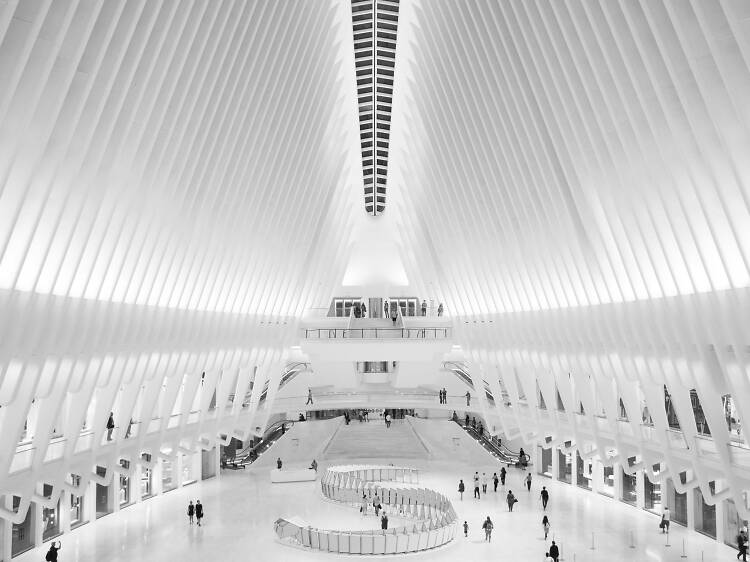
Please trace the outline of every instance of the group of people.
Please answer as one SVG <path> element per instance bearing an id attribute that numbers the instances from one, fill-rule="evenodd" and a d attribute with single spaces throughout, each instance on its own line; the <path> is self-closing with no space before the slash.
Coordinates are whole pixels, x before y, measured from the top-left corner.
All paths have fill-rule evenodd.
<path id="1" fill-rule="evenodd" d="M 387 514 L 383 508 L 379 495 L 376 493 L 372 501 L 372 504 L 376 517 L 380 516 L 382 530 L 388 530 L 388 518 Z M 367 515 L 369 506 L 369 501 L 366 494 L 363 493 L 360 511 L 363 517 Z M 383 510 L 382 516 L 379 515 L 381 510 Z"/>
<path id="2" fill-rule="evenodd" d="M 192 500 L 188 503 L 187 514 L 189 519 L 189 523 L 191 526 L 194 522 L 194 519 L 197 520 L 197 525 L 201 527 L 204 514 L 203 506 L 198 499 L 194 505 Z"/>
<path id="3" fill-rule="evenodd" d="M 443 389 L 439 390 L 439 403 L 442 404 L 447 404 L 447 391 L 444 387 Z"/>

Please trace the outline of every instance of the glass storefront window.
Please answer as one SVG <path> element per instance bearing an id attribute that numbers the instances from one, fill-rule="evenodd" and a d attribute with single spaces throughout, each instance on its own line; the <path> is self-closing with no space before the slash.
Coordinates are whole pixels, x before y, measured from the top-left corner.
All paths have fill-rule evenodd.
<path id="1" fill-rule="evenodd" d="M 742 527 L 748 525 L 748 521 L 741 519 L 735 505 L 734 501 L 730 499 L 731 500 L 726 500 L 726 507 L 723 511 L 725 515 L 724 524 L 724 542 L 732 547 L 736 547 L 737 543 L 736 538 Z"/>
<path id="2" fill-rule="evenodd" d="M 644 474 L 644 505 L 645 509 L 661 514 L 662 510 L 661 486 L 659 481 L 656 477 L 660 470 L 660 465 L 657 464 L 652 466 L 655 477 L 653 483 L 648 473 Z"/>
<path id="3" fill-rule="evenodd" d="M 120 474 L 119 479 L 119 502 L 120 506 L 123 506 L 129 504 L 131 500 L 130 493 L 130 478 L 124 474 Z M 125 460 L 121 460 L 120 464 L 124 469 L 129 469 L 129 461 Z"/>
<path id="4" fill-rule="evenodd" d="M 164 492 L 172 490 L 176 488 L 176 483 L 173 474 L 173 468 L 172 461 L 168 459 L 162 459 L 162 491 Z"/>
<path id="5" fill-rule="evenodd" d="M 716 506 L 707 504 L 702 493 L 700 488 L 694 488 L 695 500 L 695 530 L 714 538 L 716 537 Z M 711 493 L 715 493 L 715 482 L 709 482 L 709 486 Z"/>
<path id="6" fill-rule="evenodd" d="M 637 501 L 636 482 L 636 474 L 631 475 L 626 473 L 622 468 L 622 493 L 621 500 L 626 503 L 633 505 L 636 505 Z"/>
<path id="7" fill-rule="evenodd" d="M 582 488 L 589 490 L 592 489 L 591 483 L 592 465 L 591 461 L 585 461 L 577 450 L 576 453 L 577 479 L 577 485 Z"/>
<path id="8" fill-rule="evenodd" d="M 674 487 L 672 479 L 668 479 L 668 486 L 670 494 L 668 498 L 668 504 L 671 504 L 670 508 L 672 520 L 682 525 L 687 526 L 687 493 L 679 493 Z M 686 472 L 682 471 L 679 475 L 680 481 L 684 484 L 687 480 Z"/>
<path id="9" fill-rule="evenodd" d="M 153 495 L 152 485 L 153 479 L 153 471 L 149 468 L 144 465 L 141 469 L 141 497 L 145 498 L 149 497 Z M 151 462 L 151 455 L 146 453 L 142 453 L 142 459 L 147 462 Z"/>
<path id="10" fill-rule="evenodd" d="M 31 515 L 33 508 L 30 504 L 23 522 L 19 524 L 13 524 L 11 533 L 12 535 L 12 541 L 11 554 L 14 556 L 31 549 L 33 546 L 33 538 L 31 530 Z M 17 512 L 20 506 L 20 497 L 14 495 L 13 500 L 13 510 Z"/>
<path id="11" fill-rule="evenodd" d="M 614 468 L 611 466 L 603 466 L 603 485 L 600 490 L 601 493 L 609 496 L 614 498 Z"/>
<path id="12" fill-rule="evenodd" d="M 210 450 L 206 451 L 205 450 L 201 451 L 201 459 L 202 469 L 201 476 L 203 480 L 216 476 L 215 456 L 216 452 L 215 447 Z"/>
<path id="13" fill-rule="evenodd" d="M 193 456 L 182 454 L 182 485 L 193 483 L 197 480 L 196 479 L 193 469 Z"/>
<path id="14" fill-rule="evenodd" d="M 109 486 L 102 485 L 98 483 L 96 485 L 96 517 L 99 518 L 110 513 L 109 494 Z M 97 465 L 96 470 L 97 475 L 102 476 L 106 475 L 106 469 Z"/>
<path id="15" fill-rule="evenodd" d="M 572 453 L 565 453 L 561 450 L 558 449 L 558 480 L 570 484 L 572 481 Z"/>
<path id="16" fill-rule="evenodd" d="M 59 499 L 55 506 L 51 508 L 46 507 L 42 507 L 42 522 L 43 528 L 42 536 L 43 542 L 61 534 L 60 529 L 59 512 L 60 504 Z M 48 498 L 51 497 L 53 490 L 51 486 L 45 484 L 43 487 L 43 495 Z"/>
<path id="17" fill-rule="evenodd" d="M 553 476 L 552 471 L 552 449 L 545 449 L 540 446 L 541 466 L 541 474 L 542 474 L 551 478 Z"/>

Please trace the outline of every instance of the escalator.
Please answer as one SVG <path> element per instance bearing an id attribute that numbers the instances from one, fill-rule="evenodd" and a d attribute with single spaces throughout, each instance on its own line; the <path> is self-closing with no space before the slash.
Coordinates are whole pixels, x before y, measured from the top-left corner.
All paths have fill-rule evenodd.
<path id="1" fill-rule="evenodd" d="M 287 428 L 292 427 L 297 420 L 282 420 L 270 425 L 259 442 L 248 446 L 235 454 L 234 456 L 222 455 L 220 467 L 233 470 L 244 469 L 247 465 L 251 464 L 256 460 L 276 442 L 286 432 Z"/>
<path id="2" fill-rule="evenodd" d="M 465 426 L 458 420 L 453 420 L 460 426 L 473 438 L 489 453 L 503 463 L 520 468 L 525 468 L 529 466 L 530 462 L 530 458 L 528 454 L 524 454 L 524 459 L 520 458 L 519 452 L 513 451 L 503 444 L 499 438 L 495 437 L 490 437 L 483 433 L 482 434 L 476 429 L 470 426 Z"/>

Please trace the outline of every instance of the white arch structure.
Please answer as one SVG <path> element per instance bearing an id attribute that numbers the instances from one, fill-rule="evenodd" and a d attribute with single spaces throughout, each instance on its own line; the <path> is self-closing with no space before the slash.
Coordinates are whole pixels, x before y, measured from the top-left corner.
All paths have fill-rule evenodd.
<path id="1" fill-rule="evenodd" d="M 298 323 L 309 308 L 326 307 L 341 287 L 361 220 L 378 220 L 396 246 L 410 286 L 401 292 L 446 303 L 454 345 L 460 346 L 469 372 L 487 381 L 496 402 L 480 393 L 478 408 L 495 431 L 647 472 L 658 462 L 679 491 L 698 487 L 708 504 L 731 498 L 742 518 L 749 518 L 750 441 L 728 428 L 722 402 L 731 396 L 738 422 L 750 420 L 750 20 L 749 3 L 735 0 L 532 1 L 524 0 L 405 0 L 400 3 L 389 160 L 388 207 L 381 218 L 362 216 L 362 172 L 350 3 L 343 0 L 268 2 L 249 0 L 8 0 L 0 5 L 0 500 L 1 539 L 31 506 L 47 506 L 120 473 L 133 475 L 154 463 L 255 434 L 265 428 L 285 365 L 300 337 Z M 698 399 L 711 435 L 698 435 L 693 402 Z M 663 412 L 665 387 L 680 425 L 676 433 Z M 104 428 L 111 411 L 117 427 L 110 442 Z M 654 425 L 641 423 L 646 404 Z"/>

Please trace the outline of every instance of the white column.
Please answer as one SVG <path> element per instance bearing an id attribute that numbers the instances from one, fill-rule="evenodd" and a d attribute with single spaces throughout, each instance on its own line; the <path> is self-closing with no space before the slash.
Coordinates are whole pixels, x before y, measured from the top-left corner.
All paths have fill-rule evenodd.
<path id="1" fill-rule="evenodd" d="M 623 473 L 622 466 L 619 462 L 613 465 L 614 487 L 614 498 L 618 501 L 622 501 L 623 495 Z M 627 459 L 625 462 L 627 463 Z"/>
<path id="2" fill-rule="evenodd" d="M 68 533 L 71 527 L 70 508 L 71 498 L 72 494 L 68 492 L 63 492 L 60 497 L 58 515 L 60 526 L 60 533 Z"/>
<path id="3" fill-rule="evenodd" d="M 727 519 L 726 513 L 727 507 L 727 502 L 724 499 L 716 504 L 716 514 L 715 518 L 716 522 L 716 540 L 721 543 L 725 542 L 726 530 L 725 526 Z M 717 479 L 715 483 L 715 490 L 721 490 L 726 485 L 724 481 Z"/>
<path id="4" fill-rule="evenodd" d="M 552 451 L 552 470 L 553 480 L 558 481 L 559 479 L 559 456 L 560 458 L 559 448 L 553 446 Z"/>
<path id="5" fill-rule="evenodd" d="M 645 509 L 645 480 L 646 476 L 643 470 L 636 473 L 636 506 L 641 509 Z"/>
<path id="6" fill-rule="evenodd" d="M 695 513 L 696 505 L 695 497 L 695 493 L 694 489 L 689 489 L 686 494 L 687 516 L 687 528 L 690 530 L 695 530 L 696 517 Z M 687 470 L 687 482 L 692 478 L 692 472 Z M 675 476 L 679 479 L 679 474 Z"/>

